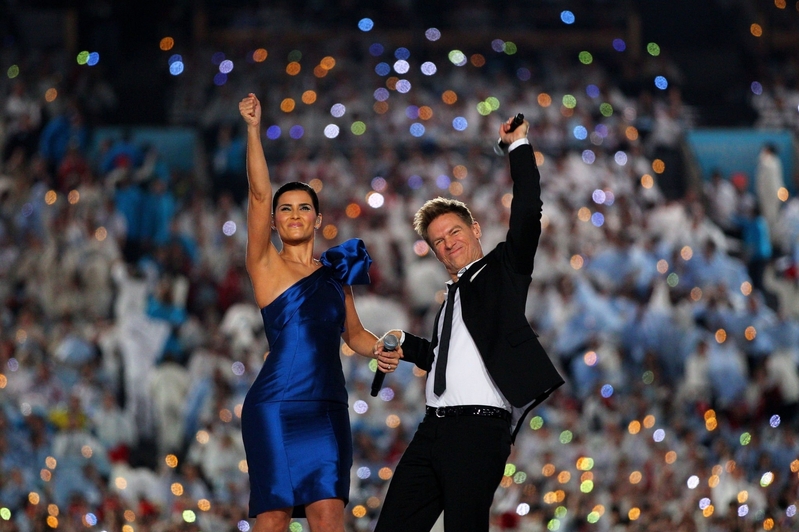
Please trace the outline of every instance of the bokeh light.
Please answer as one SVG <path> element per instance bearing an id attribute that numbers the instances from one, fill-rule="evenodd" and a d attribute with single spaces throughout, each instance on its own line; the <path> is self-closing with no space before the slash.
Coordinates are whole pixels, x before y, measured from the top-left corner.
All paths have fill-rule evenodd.
<path id="1" fill-rule="evenodd" d="M 436 28 L 430 28 L 425 31 L 425 36 L 428 40 L 432 41 L 436 41 L 439 40 L 441 36 L 441 32 Z"/>

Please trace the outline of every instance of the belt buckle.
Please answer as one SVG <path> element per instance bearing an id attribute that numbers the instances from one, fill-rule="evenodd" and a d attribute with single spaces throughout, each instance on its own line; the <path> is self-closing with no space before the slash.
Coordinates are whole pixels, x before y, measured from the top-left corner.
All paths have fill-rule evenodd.
<path id="1" fill-rule="evenodd" d="M 436 407 L 435 410 L 435 415 L 437 418 L 441 418 L 445 417 L 444 413 L 443 412 L 443 407 Z"/>

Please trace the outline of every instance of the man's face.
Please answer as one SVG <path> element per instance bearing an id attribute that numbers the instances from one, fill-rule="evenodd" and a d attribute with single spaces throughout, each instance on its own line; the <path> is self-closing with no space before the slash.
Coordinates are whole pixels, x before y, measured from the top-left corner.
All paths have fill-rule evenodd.
<path id="1" fill-rule="evenodd" d="M 428 226 L 428 239 L 438 260 L 445 266 L 449 274 L 455 279 L 459 270 L 482 257 L 483 253 L 480 241 L 481 231 L 478 223 L 474 222 L 471 226 L 454 213 L 446 213 L 435 218 Z"/>

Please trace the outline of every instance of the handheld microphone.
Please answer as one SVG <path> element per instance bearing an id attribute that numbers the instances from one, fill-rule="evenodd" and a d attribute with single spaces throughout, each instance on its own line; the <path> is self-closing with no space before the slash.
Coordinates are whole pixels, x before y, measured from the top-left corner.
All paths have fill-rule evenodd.
<path id="1" fill-rule="evenodd" d="M 386 374 L 378 368 L 376 371 L 371 388 L 371 396 L 376 397 L 381 389 Z M 399 344 L 399 340 L 394 334 L 388 334 L 383 340 L 384 344 L 383 349 L 385 351 L 395 351 Z"/>
<path id="2" fill-rule="evenodd" d="M 504 142 L 500 138 L 494 146 L 494 151 L 497 155 L 501 156 L 505 154 L 508 147 L 508 145 Z M 508 132 L 512 132 L 520 125 L 524 122 L 524 116 L 522 113 L 518 113 L 514 118 L 510 125 Z"/>

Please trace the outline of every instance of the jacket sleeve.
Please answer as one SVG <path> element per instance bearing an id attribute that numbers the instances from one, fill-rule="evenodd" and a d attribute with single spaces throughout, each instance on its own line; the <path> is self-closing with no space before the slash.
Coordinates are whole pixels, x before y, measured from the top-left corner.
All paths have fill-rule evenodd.
<path id="1" fill-rule="evenodd" d="M 405 337 L 402 345 L 403 355 L 402 360 L 413 363 L 420 368 L 426 371 L 430 370 L 432 366 L 432 355 L 431 342 L 428 340 L 409 333 L 405 331 Z"/>
<path id="2" fill-rule="evenodd" d="M 513 196 L 508 230 L 503 260 L 517 273 L 525 275 L 531 275 L 534 267 L 534 259 L 542 229 L 541 224 L 542 205 L 541 195 L 540 174 L 534 161 L 532 145 L 524 144 L 515 148 L 509 155 L 511 176 L 513 183 Z"/>

